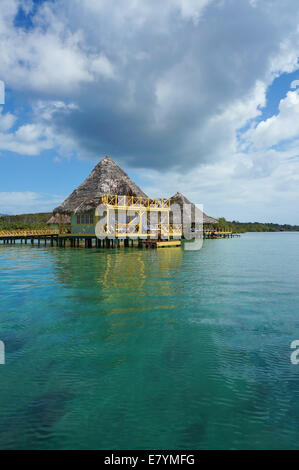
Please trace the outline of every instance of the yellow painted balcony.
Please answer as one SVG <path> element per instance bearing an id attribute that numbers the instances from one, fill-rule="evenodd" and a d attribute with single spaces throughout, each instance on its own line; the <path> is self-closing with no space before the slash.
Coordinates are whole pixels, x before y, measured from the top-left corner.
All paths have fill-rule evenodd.
<path id="1" fill-rule="evenodd" d="M 135 209 L 140 208 L 150 210 L 162 210 L 170 210 L 170 199 L 156 198 L 154 199 L 141 197 L 129 196 L 121 196 L 117 195 L 113 196 L 109 195 L 103 195 L 100 200 L 100 204 L 106 205 L 114 208 L 115 209 L 120 209 L 124 210 Z"/>

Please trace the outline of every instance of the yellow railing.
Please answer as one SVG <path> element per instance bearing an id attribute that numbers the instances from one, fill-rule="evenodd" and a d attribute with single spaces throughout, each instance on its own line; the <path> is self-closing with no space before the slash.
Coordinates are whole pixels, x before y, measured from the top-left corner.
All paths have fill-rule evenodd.
<path id="1" fill-rule="evenodd" d="M 182 236 L 182 225 L 180 224 L 175 224 L 168 226 L 170 227 L 170 231 L 169 232 L 171 236 Z"/>
<path id="2" fill-rule="evenodd" d="M 68 234 L 72 232 L 72 225 L 70 224 L 66 225 L 62 225 L 59 230 L 59 234 Z"/>
<path id="3" fill-rule="evenodd" d="M 23 237 L 38 236 L 49 235 L 49 236 L 58 234 L 58 229 L 39 229 L 37 230 L 8 230 L 0 231 L 0 238 L 11 237 Z"/>
<path id="4" fill-rule="evenodd" d="M 210 230 L 204 230 L 204 232 L 202 233 L 207 234 L 216 234 L 214 235 L 221 234 L 230 234 L 234 233 L 230 231 Z"/>
<path id="5" fill-rule="evenodd" d="M 100 198 L 100 204 L 112 206 L 115 208 L 133 208 L 144 207 L 148 209 L 170 209 L 170 199 L 156 198 L 154 199 L 142 197 L 128 196 L 122 196 L 116 195 L 112 196 L 107 194 Z"/>
<path id="6" fill-rule="evenodd" d="M 174 236 L 178 237 L 182 236 L 182 225 L 178 224 L 173 225 L 165 224 L 155 224 L 148 227 L 141 227 L 139 223 L 134 220 L 134 225 L 131 220 L 131 222 L 127 224 L 116 222 L 113 224 L 105 225 L 99 224 L 97 227 L 97 235 L 102 236 L 113 236 L 117 237 L 128 236 L 157 237 L 160 233 L 164 238 L 168 238 L 170 236 Z"/>
<path id="7" fill-rule="evenodd" d="M 127 224 L 122 224 L 118 222 L 111 224 L 99 225 L 97 229 L 97 235 L 108 236 L 114 236 L 118 237 L 125 236 L 147 236 L 151 237 L 156 236 L 161 233 L 162 236 L 166 238 L 170 236 L 182 236 L 182 225 L 177 224 L 173 225 L 163 224 L 156 224 L 152 225 L 147 229 L 145 226 L 140 228 L 140 224 L 136 223 L 135 220 Z M 68 234 L 69 227 L 65 227 L 65 230 L 60 231 L 57 229 L 44 229 L 28 230 L 0 231 L 0 238 L 19 237 L 50 236 Z M 82 235 L 91 235 L 88 233 L 82 233 Z M 78 234 L 71 234 L 75 236 Z"/>

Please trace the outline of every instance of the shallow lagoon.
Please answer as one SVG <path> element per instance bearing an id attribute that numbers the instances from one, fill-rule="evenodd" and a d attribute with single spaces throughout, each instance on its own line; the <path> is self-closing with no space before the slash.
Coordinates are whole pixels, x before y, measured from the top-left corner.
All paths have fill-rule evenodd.
<path id="1" fill-rule="evenodd" d="M 193 252 L 177 248 L 156 250 L 120 249 L 107 250 L 58 248 L 30 246 L 0 246 L 0 338 L 6 345 L 6 366 L 0 366 L 0 448 L 7 449 L 253 449 L 298 448 L 299 382 L 299 367 L 290 363 L 290 343 L 299 338 L 299 233 L 256 233 L 229 240 L 206 240 L 201 251 Z"/>

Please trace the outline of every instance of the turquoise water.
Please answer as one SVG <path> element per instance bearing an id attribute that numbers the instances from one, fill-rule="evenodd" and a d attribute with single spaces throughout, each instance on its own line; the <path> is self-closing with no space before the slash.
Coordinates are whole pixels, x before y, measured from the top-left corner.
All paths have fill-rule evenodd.
<path id="1" fill-rule="evenodd" d="M 6 344 L 6 366 L 0 365 L 0 449 L 298 449 L 299 367 L 290 363 L 290 343 L 299 338 L 299 233 L 271 233 L 266 234 L 248 234 L 233 240 L 207 240 L 200 252 L 185 251 L 180 248 L 154 250 L 122 249 L 118 250 L 72 249 L 30 246 L 0 246 L 0 283 L 1 317 L 0 338 Z"/>

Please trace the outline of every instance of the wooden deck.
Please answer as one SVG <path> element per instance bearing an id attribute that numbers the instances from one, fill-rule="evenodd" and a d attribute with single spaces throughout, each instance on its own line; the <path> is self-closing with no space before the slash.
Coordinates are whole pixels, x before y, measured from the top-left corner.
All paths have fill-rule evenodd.
<path id="1" fill-rule="evenodd" d="M 181 240 L 146 240 L 143 242 L 147 248 L 156 248 L 177 247 L 181 246 Z"/>

